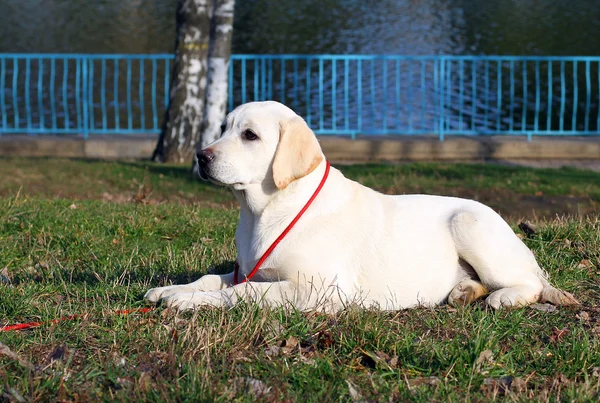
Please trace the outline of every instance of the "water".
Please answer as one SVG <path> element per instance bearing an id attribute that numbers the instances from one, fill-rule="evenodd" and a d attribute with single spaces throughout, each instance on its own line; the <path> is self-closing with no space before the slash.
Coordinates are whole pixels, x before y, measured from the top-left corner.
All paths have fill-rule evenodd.
<path id="1" fill-rule="evenodd" d="M 376 0 L 237 0 L 233 45 L 233 53 L 334 53 L 428 55 L 600 55 L 600 7 L 597 0 Z M 62 0 L 0 0 L 0 52 L 27 53 L 173 53 L 175 41 L 175 0 L 94 0 L 84 1 Z M 435 96 L 430 85 L 425 95 L 426 110 L 432 109 Z M 489 116 L 507 116 L 509 111 L 488 109 Z M 411 82 L 407 72 L 402 75 L 403 85 L 419 85 Z M 422 124 L 425 131 L 433 127 L 433 121 L 428 120 Z M 592 101 L 593 110 L 597 110 L 598 96 L 595 92 Z M 459 116 L 448 124 L 460 128 Z M 483 81 L 482 70 L 477 70 L 477 81 Z M 402 105 L 410 104 L 410 100 L 402 98 Z M 524 103 L 517 95 L 514 103 Z M 472 102 L 480 104 L 485 100 L 479 99 Z M 383 74 L 377 71 L 378 82 Z"/>
<path id="2" fill-rule="evenodd" d="M 536 55 L 600 55 L 600 5 L 596 0 L 377 0 L 237 0 L 233 52 L 238 53 L 340 53 L 430 55 L 437 54 Z M 0 0 L 0 52 L 172 53 L 175 41 L 175 0 L 95 0 L 84 1 L 62 0 Z"/>

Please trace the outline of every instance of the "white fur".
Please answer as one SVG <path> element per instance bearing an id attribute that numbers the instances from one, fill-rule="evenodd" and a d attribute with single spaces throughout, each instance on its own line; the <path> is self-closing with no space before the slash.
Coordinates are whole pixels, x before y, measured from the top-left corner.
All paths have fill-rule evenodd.
<path id="1" fill-rule="evenodd" d="M 202 305 L 230 306 L 243 299 L 271 306 L 290 304 L 297 308 L 337 310 L 349 303 L 358 302 L 366 306 L 375 305 L 383 309 L 402 309 L 421 305 L 432 306 L 446 302 L 453 291 L 452 301 L 463 292 L 463 286 L 480 285 L 491 292 L 486 302 L 494 308 L 520 306 L 538 301 L 543 289 L 551 289 L 533 255 L 501 217 L 488 207 L 475 201 L 457 198 L 422 195 L 387 196 L 346 178 L 333 166 L 323 189 L 302 218 L 266 261 L 252 281 L 233 286 L 233 274 L 205 276 L 190 284 L 150 289 L 145 297 L 151 301 L 164 300 L 167 305 L 181 309 L 195 308 Z M 276 102 L 257 102 L 242 105 L 228 115 L 226 129 L 222 137 L 208 146 L 216 155 L 207 173 L 213 182 L 231 187 L 241 207 L 239 223 L 236 233 L 237 259 L 240 266 L 240 277 L 249 273 L 263 253 L 278 236 L 308 200 L 322 179 L 325 168 L 324 158 L 314 170 L 279 190 L 273 180 L 272 163 L 280 141 L 282 124 L 297 116 L 292 110 Z M 259 140 L 246 141 L 241 134 L 248 128 L 259 136 Z"/>

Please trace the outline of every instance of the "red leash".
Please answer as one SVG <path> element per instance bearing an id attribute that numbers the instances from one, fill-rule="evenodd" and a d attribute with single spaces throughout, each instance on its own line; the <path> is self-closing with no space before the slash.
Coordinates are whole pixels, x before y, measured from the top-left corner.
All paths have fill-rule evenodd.
<path id="1" fill-rule="evenodd" d="M 236 261 L 234 268 L 234 286 L 250 280 L 256 274 L 260 267 L 280 242 L 289 232 L 309 207 L 320 192 L 324 185 L 328 177 L 330 169 L 330 165 L 329 161 L 326 161 L 326 166 L 323 178 L 313 194 L 301 210 L 267 250 L 261 257 L 253 269 L 242 281 L 238 281 L 239 263 Z"/>
<path id="2" fill-rule="evenodd" d="M 320 192 L 324 185 L 328 177 L 330 169 L 330 163 L 326 160 L 326 168 L 322 179 L 315 191 L 308 201 L 296 216 L 261 257 L 251 272 L 240 283 L 238 280 L 239 265 L 236 261 L 234 269 L 234 285 L 238 285 L 251 279 L 256 274 L 260 267 L 280 242 L 290 231 L 309 207 Z M 65 321 L 71 321 L 88 315 L 86 314 L 77 314 L 53 320 L 46 322 L 32 322 L 5 326 L 0 328 L 0 332 L 23 330 L 47 325 L 56 324 Z M 131 313 L 146 313 L 155 309 L 153 306 L 146 308 L 140 308 L 125 310 L 117 310 L 112 313 L 116 315 L 127 315 Z"/>
<path id="3" fill-rule="evenodd" d="M 53 320 L 46 322 L 34 322 L 24 323 L 12 325 L 8 325 L 0 328 L 0 332 L 14 331 L 21 330 L 29 329 L 46 325 L 50 325 L 55 324 L 66 321 L 72 321 L 86 316 L 89 314 L 76 314 L 69 316 Z M 151 311 L 155 309 L 154 307 L 149 307 L 145 308 L 140 308 L 124 310 L 117 310 L 112 313 L 115 315 L 127 315 L 133 313 L 146 313 Z"/>

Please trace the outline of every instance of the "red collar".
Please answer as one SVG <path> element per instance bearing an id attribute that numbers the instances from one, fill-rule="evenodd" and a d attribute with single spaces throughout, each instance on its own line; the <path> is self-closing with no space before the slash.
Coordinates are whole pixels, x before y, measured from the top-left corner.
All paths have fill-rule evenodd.
<path id="1" fill-rule="evenodd" d="M 329 161 L 326 161 L 326 168 L 322 179 L 318 186 L 308 201 L 291 222 L 283 231 L 260 258 L 251 272 L 244 278 L 238 282 L 239 263 L 236 261 L 234 268 L 234 285 L 236 285 L 251 280 L 264 262 L 280 242 L 289 232 L 309 207 L 320 192 L 328 177 L 330 169 L 330 165 Z"/>

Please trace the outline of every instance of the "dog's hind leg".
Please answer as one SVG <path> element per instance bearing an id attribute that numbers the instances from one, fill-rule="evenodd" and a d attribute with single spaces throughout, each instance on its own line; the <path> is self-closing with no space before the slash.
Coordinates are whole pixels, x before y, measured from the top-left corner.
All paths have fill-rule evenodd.
<path id="1" fill-rule="evenodd" d="M 535 303 L 545 296 L 554 296 L 553 289 L 560 293 L 565 298 L 552 298 L 550 302 L 566 304 L 572 303 L 575 299 L 550 286 L 538 265 L 533 254 L 520 240 L 504 220 L 489 208 L 482 206 L 476 208 L 457 212 L 451 217 L 449 224 L 451 233 L 459 256 L 472 266 L 483 286 L 492 292 L 486 300 L 487 304 L 496 309 L 504 307 L 517 307 Z"/>

